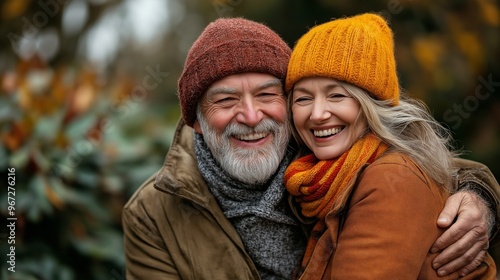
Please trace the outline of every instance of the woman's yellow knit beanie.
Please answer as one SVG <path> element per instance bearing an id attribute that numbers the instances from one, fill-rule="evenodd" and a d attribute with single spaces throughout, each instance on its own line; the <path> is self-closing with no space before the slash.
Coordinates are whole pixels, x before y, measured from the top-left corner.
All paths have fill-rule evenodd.
<path id="1" fill-rule="evenodd" d="M 285 87 L 287 92 L 291 90 L 294 84 L 305 77 L 327 77 L 346 82 L 367 90 L 378 100 L 392 100 L 392 105 L 397 105 L 399 101 L 399 86 L 395 63 L 393 34 L 387 23 L 381 16 L 371 13 L 367 13 L 351 17 L 338 19 L 314 27 L 301 37 L 293 50 L 288 67 Z"/>

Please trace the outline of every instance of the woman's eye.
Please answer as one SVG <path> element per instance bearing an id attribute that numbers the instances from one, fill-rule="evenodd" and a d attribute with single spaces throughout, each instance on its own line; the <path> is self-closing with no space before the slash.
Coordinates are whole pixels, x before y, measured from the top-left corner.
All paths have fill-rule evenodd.
<path id="1" fill-rule="evenodd" d="M 341 101 L 348 97 L 344 94 L 338 93 L 333 93 L 328 96 L 329 98 L 330 99 L 336 102 L 337 102 Z"/>
<path id="2" fill-rule="evenodd" d="M 301 104 L 305 104 L 313 100 L 311 99 L 313 98 L 307 97 L 299 97 L 295 99 L 294 103 Z"/>
<path id="3" fill-rule="evenodd" d="M 339 93 L 336 93 L 329 95 L 334 98 L 338 98 L 347 97 L 344 95 Z"/>

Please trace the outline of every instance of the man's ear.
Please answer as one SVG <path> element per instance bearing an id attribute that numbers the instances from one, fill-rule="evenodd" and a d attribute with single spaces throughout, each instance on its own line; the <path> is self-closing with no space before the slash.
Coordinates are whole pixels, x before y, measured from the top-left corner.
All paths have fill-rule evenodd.
<path id="1" fill-rule="evenodd" d="M 200 124 L 198 120 L 195 120 L 194 124 L 193 122 L 193 127 L 195 131 L 199 134 L 203 134 L 201 128 Z"/>

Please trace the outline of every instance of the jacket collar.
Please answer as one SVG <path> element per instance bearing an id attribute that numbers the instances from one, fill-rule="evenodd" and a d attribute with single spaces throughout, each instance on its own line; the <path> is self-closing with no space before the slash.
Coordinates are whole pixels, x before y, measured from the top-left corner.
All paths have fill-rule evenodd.
<path id="1" fill-rule="evenodd" d="M 159 190 L 170 194 L 179 196 L 192 201 L 206 208 L 215 200 L 205 183 L 198 169 L 197 161 L 194 149 L 194 143 L 193 138 L 194 130 L 185 124 L 182 118 L 178 123 L 175 132 L 173 140 L 162 167 L 155 179 L 154 187 Z"/>
<path id="2" fill-rule="evenodd" d="M 210 191 L 199 171 L 194 146 L 194 130 L 185 124 L 182 118 L 178 123 L 173 140 L 162 167 L 155 178 L 154 187 L 161 191 L 187 200 L 204 208 L 212 214 L 222 228 L 235 243 L 241 248 L 243 252 L 246 252 L 245 248 L 238 233 L 230 222 L 224 215 L 212 193 Z M 250 263 L 253 263 L 247 253 L 245 253 Z"/>

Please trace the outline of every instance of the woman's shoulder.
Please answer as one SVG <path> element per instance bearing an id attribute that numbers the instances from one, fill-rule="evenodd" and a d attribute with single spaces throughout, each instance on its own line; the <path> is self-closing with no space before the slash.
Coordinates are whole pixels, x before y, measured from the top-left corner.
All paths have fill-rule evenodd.
<path id="1" fill-rule="evenodd" d="M 412 160 L 410 156 L 401 152 L 395 151 L 388 151 L 375 160 L 370 166 L 375 166 L 379 165 L 392 164 L 405 166 L 412 167 L 417 164 Z"/>
<path id="2" fill-rule="evenodd" d="M 410 156 L 403 153 L 394 151 L 390 151 L 381 156 L 372 163 L 368 165 L 365 169 L 363 173 L 367 173 L 372 175 L 379 176 L 380 172 L 384 172 L 381 174 L 390 174 L 407 177 L 407 178 L 412 177 L 420 180 L 427 184 L 429 180 L 429 178 L 423 170 Z"/>
<path id="3" fill-rule="evenodd" d="M 397 152 L 388 152 L 367 166 L 363 171 L 359 179 L 360 185 L 359 187 L 372 189 L 377 188 L 390 188 L 394 191 L 398 190 L 402 191 L 410 189 L 422 189 L 431 190 L 431 193 L 440 193 L 437 183 L 428 176 L 424 170 L 409 156 L 403 153 Z"/>

